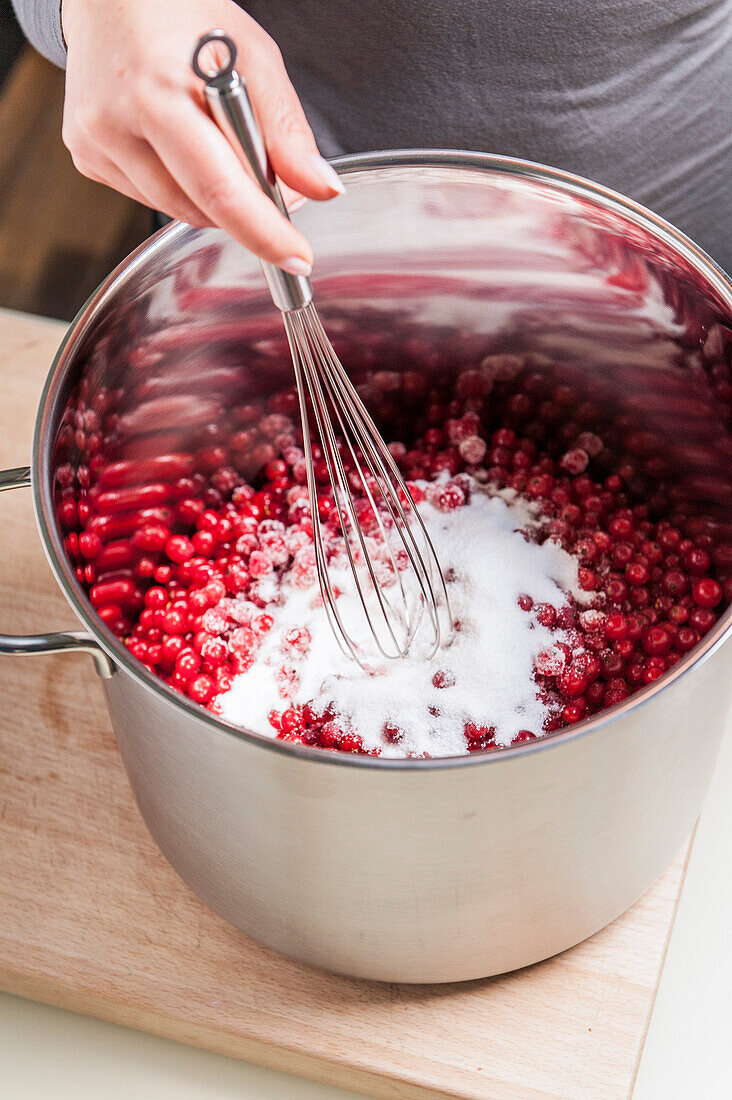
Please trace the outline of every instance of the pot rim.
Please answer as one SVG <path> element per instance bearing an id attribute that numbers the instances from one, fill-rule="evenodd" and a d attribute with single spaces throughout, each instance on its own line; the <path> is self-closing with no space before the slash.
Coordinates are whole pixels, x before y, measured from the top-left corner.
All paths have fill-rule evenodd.
<path id="1" fill-rule="evenodd" d="M 149 257 L 192 227 L 174 221 L 146 240 L 113 270 L 86 301 L 70 325 L 56 353 L 41 395 L 33 433 L 31 473 L 34 509 L 46 557 L 65 596 L 78 617 L 116 665 L 147 690 L 166 699 L 177 708 L 226 734 L 269 750 L 321 764 L 393 771 L 431 771 L 449 768 L 489 766 L 557 748 L 606 729 L 630 712 L 648 703 L 713 654 L 732 633 L 732 605 L 697 646 L 662 677 L 615 706 L 566 729 L 513 747 L 458 756 L 411 760 L 403 758 L 393 759 L 328 751 L 259 734 L 223 720 L 164 683 L 132 657 L 127 649 L 95 614 L 66 559 L 55 518 L 50 483 L 43 473 L 50 466 L 51 428 L 60 399 L 61 384 L 80 341 L 96 319 L 112 289 L 118 290 Z M 732 281 L 717 263 L 681 231 L 634 200 L 570 172 L 526 160 L 484 153 L 452 150 L 408 149 L 370 152 L 337 157 L 331 162 L 341 175 L 373 168 L 438 167 L 480 170 L 534 180 L 570 194 L 592 199 L 599 207 L 626 218 L 675 250 L 706 282 L 732 314 Z"/>

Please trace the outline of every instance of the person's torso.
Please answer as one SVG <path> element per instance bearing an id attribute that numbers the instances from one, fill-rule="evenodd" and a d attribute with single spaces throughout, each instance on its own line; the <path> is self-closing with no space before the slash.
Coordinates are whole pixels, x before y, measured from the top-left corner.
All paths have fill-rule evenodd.
<path id="1" fill-rule="evenodd" d="M 299 0 L 249 0 L 244 5 L 278 43 L 326 154 L 370 149 L 432 147 L 486 150 L 561 166 L 634 196 L 677 222 L 709 248 L 722 234 L 724 259 L 732 263 L 732 211 L 728 178 L 731 165 L 732 101 L 729 89 L 732 61 L 732 2 L 728 0 L 463 0 L 366 0 L 320 0 L 312 5 Z M 713 232 L 710 223 L 722 217 L 728 222 Z"/>

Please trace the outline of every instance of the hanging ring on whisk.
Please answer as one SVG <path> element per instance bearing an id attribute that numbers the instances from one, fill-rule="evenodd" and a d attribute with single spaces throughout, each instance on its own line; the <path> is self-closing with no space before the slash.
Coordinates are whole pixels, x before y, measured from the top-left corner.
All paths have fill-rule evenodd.
<path id="1" fill-rule="evenodd" d="M 229 81 L 233 74 L 237 55 L 237 50 L 234 41 L 222 30 L 214 29 L 200 38 L 196 45 L 192 59 L 192 67 L 196 75 L 206 83 L 217 81 Z M 208 46 L 222 46 L 226 52 L 224 61 L 218 61 L 212 69 L 204 68 L 201 63 L 201 56 Z M 220 57 L 221 51 L 217 50 L 208 52 Z"/>

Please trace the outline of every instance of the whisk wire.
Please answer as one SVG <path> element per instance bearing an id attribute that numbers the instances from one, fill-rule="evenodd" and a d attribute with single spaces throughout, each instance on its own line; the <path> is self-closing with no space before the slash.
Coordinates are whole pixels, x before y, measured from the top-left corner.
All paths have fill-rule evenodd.
<path id="1" fill-rule="evenodd" d="M 333 381 L 327 360 L 325 364 L 326 369 L 321 372 L 325 386 L 341 430 L 341 438 L 348 450 L 353 464 L 352 472 L 359 480 L 389 556 L 389 562 L 407 611 L 408 605 L 401 574 L 391 541 L 387 534 L 380 510 L 376 504 L 368 478 L 364 477 L 360 465 L 359 458 L 351 438 L 351 432 L 357 436 L 357 425 L 352 425 L 351 431 L 344 420 L 342 396 Z M 392 523 L 395 521 L 388 497 L 384 492 L 382 480 L 378 478 L 372 465 L 368 463 L 371 479 L 391 513 Z M 332 348 L 319 348 L 324 355 L 333 354 Z M 385 601 L 391 609 L 391 603 L 385 595 Z M 317 342 L 317 333 L 314 334 Z"/>
<path id="2" fill-rule="evenodd" d="M 438 578 L 450 631 L 447 640 L 451 640 L 453 629 L 448 594 L 431 539 L 391 453 L 385 445 L 372 419 L 347 375 L 323 329 L 317 314 L 314 310 L 307 309 L 302 312 L 311 312 L 314 326 L 318 336 L 318 343 L 326 365 L 338 375 L 338 402 L 344 404 L 351 414 L 349 420 L 372 473 L 381 489 L 382 496 L 397 526 L 408 553 L 411 548 L 416 559 L 415 569 L 427 582 L 423 592 L 429 609 L 437 614 L 437 603 L 432 582 L 435 572 Z M 412 519 L 425 543 L 422 550 L 414 539 Z M 392 482 L 397 487 L 388 493 L 383 491 L 383 485 L 390 486 Z M 408 502 L 410 517 L 405 511 L 402 501 Z M 401 522 L 400 526 L 394 513 L 394 506 Z M 378 477 L 374 472 L 371 462 L 377 467 Z M 442 636 L 438 633 L 438 646 Z M 436 626 L 439 632 L 439 617 Z M 428 558 L 426 565 L 423 554 Z"/>
<path id="3" fill-rule="evenodd" d="M 337 513 L 352 574 L 355 581 L 357 595 L 377 646 L 384 657 L 402 657 L 407 651 L 412 635 L 409 630 L 403 644 L 397 640 L 387 608 L 394 617 L 395 612 L 377 579 L 361 525 L 356 515 L 336 437 L 327 409 L 319 365 L 307 340 L 302 318 L 297 314 L 287 315 L 297 350 L 298 365 L 304 377 L 336 502 Z M 326 563 L 315 481 L 311 454 L 306 450 L 306 459 L 316 553 L 316 566 L 325 604 L 338 626 L 338 633 L 352 656 L 357 660 L 362 660 L 338 612 Z M 358 540 L 361 556 L 380 610 L 382 619 L 396 652 L 391 652 L 383 645 L 380 633 L 374 625 L 368 602 L 361 583 L 360 571 L 351 544 L 353 537 Z M 353 449 L 342 419 L 338 418 L 346 442 L 353 455 Z M 344 511 L 350 522 L 350 533 L 345 522 Z M 331 402 L 337 415 L 337 406 L 331 394 Z M 308 418 L 304 407 L 304 421 Z M 308 425 L 307 430 L 309 445 L 310 437 Z M 372 505 L 378 517 L 376 505 Z"/>
<path id="4" fill-rule="evenodd" d="M 415 557 L 415 574 L 420 590 L 416 619 L 410 620 L 410 609 L 402 578 L 402 571 L 399 567 L 390 536 L 387 532 L 380 509 L 372 493 L 371 484 L 375 487 L 390 519 L 391 530 L 397 532 L 405 551 L 409 552 L 410 546 L 405 540 L 406 516 L 398 503 L 396 510 L 384 486 L 387 482 L 385 468 L 374 453 L 367 436 L 359 432 L 357 422 L 346 425 L 341 410 L 346 403 L 344 394 L 336 387 L 327 368 L 323 373 L 327 381 L 329 395 L 354 465 L 354 471 L 360 482 L 381 536 L 382 544 L 386 547 L 392 572 L 402 597 L 403 613 L 394 608 L 390 600 L 385 597 L 385 602 L 405 626 L 406 634 L 401 650 L 402 654 L 406 652 L 421 622 L 425 603 L 431 608 L 432 595 L 428 575 L 418 548 L 410 538 Z M 356 438 L 356 442 L 361 452 L 361 457 L 357 454 L 350 436 L 351 432 Z M 432 615 L 433 639 L 437 643 L 436 623 Z M 370 478 L 365 477 L 361 468 L 362 464 L 366 465 Z"/>
<path id="5" fill-rule="evenodd" d="M 310 391 L 309 382 L 305 380 L 299 346 L 284 314 L 285 326 L 292 356 L 301 415 L 304 451 L 306 456 L 308 494 L 313 526 L 316 569 L 324 605 L 331 629 L 338 644 L 344 654 L 358 661 L 358 653 L 346 630 L 339 613 L 327 565 L 322 539 L 315 538 L 316 524 L 318 520 L 318 502 L 316 482 L 310 468 L 312 448 L 307 411 L 307 398 Z"/>
<path id="6" fill-rule="evenodd" d="M 431 625 L 431 657 L 444 639 L 433 578 L 438 577 L 450 636 L 453 627 L 448 595 L 429 535 L 394 460 L 340 362 L 312 306 L 282 314 L 293 360 L 301 410 L 309 497 L 313 526 L 317 572 L 325 608 L 341 648 L 361 663 L 363 658 L 340 615 L 328 569 L 313 461 L 308 405 L 312 412 L 333 492 L 338 519 L 359 602 L 379 652 L 386 658 L 402 657 L 407 653 L 422 622 L 425 608 Z M 396 607 L 377 577 L 361 521 L 357 515 L 340 451 L 345 446 L 352 464 L 351 473 L 358 478 L 387 554 L 389 568 L 400 597 L 400 606 Z M 390 534 L 395 532 L 406 554 L 417 586 L 411 606 Z M 376 605 L 363 590 L 362 575 L 376 599 Z M 402 637 L 398 640 L 393 624 L 400 624 Z M 419 546 L 412 527 L 417 529 L 424 545 Z M 371 613 L 378 611 L 380 627 L 375 624 Z M 334 419 L 340 431 L 340 441 L 334 429 Z"/>

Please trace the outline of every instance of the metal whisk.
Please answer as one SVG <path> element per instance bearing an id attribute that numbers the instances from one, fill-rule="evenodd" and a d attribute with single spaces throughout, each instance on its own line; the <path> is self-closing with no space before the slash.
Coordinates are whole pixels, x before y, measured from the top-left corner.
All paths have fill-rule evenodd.
<path id="1" fill-rule="evenodd" d="M 363 665 L 371 656 L 358 623 L 345 622 L 331 575 L 325 533 L 321 519 L 313 452 L 313 427 L 325 462 L 362 619 L 380 655 L 389 658 L 405 657 L 424 624 L 424 656 L 428 658 L 451 640 L 454 627 L 445 583 L 430 537 L 392 456 L 333 349 L 312 301 L 314 291 L 308 278 L 292 275 L 263 260 L 262 268 L 275 305 L 281 312 L 292 356 L 300 408 L 318 581 L 328 619 L 342 650 Z M 235 71 L 236 46 L 224 32 L 215 29 L 199 39 L 192 60 L 194 72 L 204 81 L 206 97 L 212 116 L 237 151 L 242 150 L 258 184 L 284 216 L 288 216 L 244 82 Z M 211 68 L 203 68 L 200 57 L 205 49 L 217 59 Z M 359 494 L 358 507 L 352 491 Z"/>

